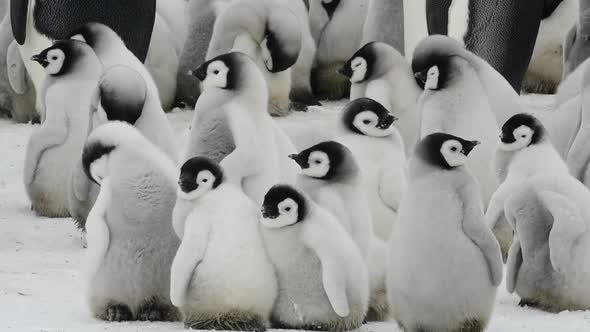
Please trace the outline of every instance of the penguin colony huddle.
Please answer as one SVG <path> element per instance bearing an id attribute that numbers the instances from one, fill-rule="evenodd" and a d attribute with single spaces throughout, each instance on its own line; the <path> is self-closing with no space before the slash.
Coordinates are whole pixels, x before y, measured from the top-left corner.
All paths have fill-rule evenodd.
<path id="1" fill-rule="evenodd" d="M 187 328 L 257 331 L 273 328 L 344 331 L 360 328 L 364 322 L 394 319 L 405 332 L 483 331 L 491 318 L 498 288 L 504 278 L 509 291 L 518 293 L 522 304 L 553 312 L 590 309 L 590 150 L 586 143 L 590 134 L 590 62 L 581 59 L 585 51 L 569 33 L 566 60 L 567 75 L 558 92 L 556 111 L 539 117 L 526 112 L 511 84 L 487 62 L 450 37 L 435 35 L 423 39 L 416 47 L 409 63 L 391 43 L 378 42 L 375 25 L 368 25 L 371 37 L 362 42 L 362 25 L 346 16 L 336 19 L 338 11 L 355 12 L 356 1 L 235 0 L 211 5 L 216 20 L 199 65 L 189 69 L 200 84 L 177 86 L 196 100 L 187 148 L 182 154 L 164 111 L 160 87 L 147 66 L 112 28 L 97 22 L 87 23 L 30 57 L 46 74 L 37 90 L 41 122 L 28 141 L 23 180 L 35 212 L 50 217 L 72 216 L 86 233 L 88 245 L 88 305 L 93 316 L 105 320 L 183 321 Z M 326 140 L 323 128 L 307 128 L 305 148 L 297 150 L 299 135 L 290 136 L 270 117 L 350 94 L 351 100 L 342 110 L 335 135 Z M 508 270 L 503 277 L 503 258 Z"/>

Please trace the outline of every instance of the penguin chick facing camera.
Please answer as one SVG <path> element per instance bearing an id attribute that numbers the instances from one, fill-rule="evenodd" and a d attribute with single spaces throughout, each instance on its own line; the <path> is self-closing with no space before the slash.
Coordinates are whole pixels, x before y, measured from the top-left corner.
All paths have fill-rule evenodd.
<path id="1" fill-rule="evenodd" d="M 185 327 L 191 329 L 214 330 L 261 331 L 266 330 L 273 305 L 277 295 L 277 283 L 273 267 L 266 253 L 259 228 L 260 209 L 242 192 L 241 188 L 225 182 L 222 169 L 219 165 L 204 157 L 194 157 L 185 162 L 181 169 L 178 190 L 178 200 L 190 201 L 192 208 L 186 219 L 181 223 L 175 223 L 175 227 L 182 228 L 182 241 L 171 268 L 171 302 L 182 310 Z"/>
<path id="2" fill-rule="evenodd" d="M 362 326 L 367 310 L 369 294 L 369 282 L 366 264 L 352 238 L 332 214 L 316 203 L 300 190 L 288 185 L 275 185 L 266 193 L 262 207 L 261 229 L 266 249 L 276 272 L 279 288 L 271 317 L 271 323 L 274 328 L 335 331 L 342 332 L 356 329 Z"/>
<path id="3" fill-rule="evenodd" d="M 24 184 L 34 211 L 40 215 L 50 217 L 69 217 L 68 201 L 71 176 L 82 152 L 89 121 L 89 111 L 93 94 L 102 71 L 102 66 L 96 55 L 88 45 L 82 42 L 73 40 L 64 40 L 55 43 L 32 58 L 47 74 L 40 97 L 43 98 L 46 108 L 42 124 L 35 128 L 27 144 L 24 168 Z"/>
<path id="4" fill-rule="evenodd" d="M 394 315 L 401 329 L 408 332 L 431 331 L 483 331 L 489 322 L 494 306 L 497 290 L 502 280 L 502 260 L 500 248 L 492 233 L 484 224 L 484 214 L 477 181 L 465 165 L 469 155 L 481 143 L 444 133 L 434 133 L 427 136 L 418 144 L 414 155 L 409 162 L 408 190 L 401 204 L 399 219 L 394 228 L 389 246 L 388 292 Z"/>
<path id="5" fill-rule="evenodd" d="M 553 146 L 544 127 L 536 117 L 526 113 L 514 115 L 502 127 L 499 144 L 494 159 L 494 167 L 498 180 L 501 184 L 492 196 L 486 212 L 486 224 L 492 229 L 502 248 L 503 256 L 507 257 L 510 246 L 512 242 L 513 233 L 510 225 L 506 222 L 504 210 L 507 199 L 522 186 L 525 181 L 530 177 L 542 174 L 547 175 L 564 175 L 569 173 L 567 165 Z"/>
<path id="6" fill-rule="evenodd" d="M 179 246 L 179 241 L 172 227 L 172 214 L 176 197 L 177 170 L 173 162 L 131 125 L 120 121 L 113 121 L 100 126 L 91 133 L 86 142 L 82 157 L 84 171 L 91 180 L 100 186 L 100 192 L 86 223 L 88 247 L 88 286 L 87 299 L 90 311 L 95 318 L 110 321 L 178 321 L 180 314 L 170 301 L 170 273 L 172 262 Z"/>

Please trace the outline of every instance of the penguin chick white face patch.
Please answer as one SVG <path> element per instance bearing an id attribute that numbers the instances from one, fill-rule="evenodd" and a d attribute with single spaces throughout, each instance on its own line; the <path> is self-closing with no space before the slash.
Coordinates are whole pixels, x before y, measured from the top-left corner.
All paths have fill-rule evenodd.
<path id="1" fill-rule="evenodd" d="M 459 141 L 455 140 L 449 140 L 443 143 L 440 151 L 447 163 L 451 167 L 456 167 L 461 166 L 465 164 L 467 160 L 467 156 L 463 152 L 463 146 Z"/>
<path id="2" fill-rule="evenodd" d="M 108 155 L 106 154 L 92 162 L 92 163 L 89 168 L 91 177 L 95 180 L 94 181 L 100 185 L 104 179 L 108 176 L 107 169 L 108 171 Z"/>
<path id="3" fill-rule="evenodd" d="M 393 131 L 391 124 L 387 126 L 380 124 L 379 118 L 377 114 L 370 110 L 366 110 L 361 112 L 356 115 L 353 124 L 356 128 L 366 136 L 377 137 L 383 137 L 391 135 Z"/>
<path id="4" fill-rule="evenodd" d="M 513 151 L 521 149 L 530 145 L 533 137 L 534 132 L 529 126 L 522 125 L 515 129 L 512 134 L 513 134 L 515 141 L 511 143 L 507 143 L 501 142 L 500 144 L 500 148 L 505 151 Z"/>
<path id="5" fill-rule="evenodd" d="M 438 66 L 434 66 L 430 68 L 429 69 L 427 73 L 427 78 L 425 84 L 425 89 L 434 90 L 438 90 L 440 72 Z"/>
<path id="6" fill-rule="evenodd" d="M 208 192 L 212 189 L 215 182 L 215 176 L 208 170 L 204 170 L 199 172 L 196 178 L 196 189 L 187 193 L 186 193 L 181 189 L 178 190 L 178 196 L 186 200 L 194 200 L 198 199 Z"/>
<path id="7" fill-rule="evenodd" d="M 261 220 L 261 223 L 268 228 L 280 228 L 296 224 L 298 221 L 298 205 L 292 198 L 288 198 L 278 203 L 278 216 L 271 217 L 265 218 L 264 216 Z"/>
<path id="8" fill-rule="evenodd" d="M 208 65 L 207 70 L 207 75 L 203 83 L 204 87 L 214 87 L 223 89 L 227 87 L 227 81 L 229 69 L 222 61 L 215 61 Z"/>
<path id="9" fill-rule="evenodd" d="M 46 58 L 48 62 L 49 63 L 45 69 L 48 74 L 51 75 L 55 75 L 59 73 L 62 69 L 65 59 L 65 55 L 63 51 L 59 49 L 52 49 L 47 53 L 47 57 Z"/>
<path id="10" fill-rule="evenodd" d="M 261 49 L 261 56 L 264 62 L 267 69 L 272 72 L 273 68 L 273 61 L 271 53 L 267 45 L 268 40 L 265 38 L 260 45 Z"/>
<path id="11" fill-rule="evenodd" d="M 364 58 L 360 57 L 355 57 L 351 62 L 351 68 L 353 72 L 352 76 L 351 76 L 350 80 L 352 83 L 356 83 L 360 82 L 364 80 L 367 72 L 367 68 L 368 66 L 367 62 Z"/>
<path id="12" fill-rule="evenodd" d="M 319 151 L 315 151 L 310 153 L 308 160 L 309 167 L 302 170 L 305 175 L 316 178 L 321 178 L 325 177 L 328 173 L 330 169 L 330 161 L 328 156 L 326 153 Z"/>

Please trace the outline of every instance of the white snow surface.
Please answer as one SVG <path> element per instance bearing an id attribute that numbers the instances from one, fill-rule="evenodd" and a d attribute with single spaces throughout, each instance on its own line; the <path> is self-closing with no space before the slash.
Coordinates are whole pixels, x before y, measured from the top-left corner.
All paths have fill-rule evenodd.
<path id="1" fill-rule="evenodd" d="M 44 331 L 49 332 L 74 331 L 78 332 L 101 331 L 183 331 L 183 323 L 159 323 L 139 322 L 113 323 L 100 321 L 91 317 L 86 308 L 84 264 L 85 250 L 82 245 L 81 235 L 70 219 L 49 219 L 36 216 L 32 211 L 22 183 L 22 173 L 26 144 L 34 126 L 14 124 L 3 118 L 0 122 L 0 331 Z M 488 331 L 493 332 L 575 332 L 590 331 L 590 311 L 568 312 L 553 314 L 517 306 L 519 299 L 514 295 L 508 294 L 502 284 L 498 295 L 497 304 Z M 294 114 L 278 121 L 289 133 L 300 132 L 304 128 L 312 126 L 325 134 L 329 134 L 344 102 L 330 103 L 321 108 L 314 108 L 305 113 Z M 179 137 L 186 140 L 192 112 L 176 110 L 169 117 Z M 522 96 L 523 101 L 534 112 L 543 112 L 551 109 L 553 96 Z M 399 332 L 396 322 L 367 324 L 362 329 L 368 332 Z M 308 140 L 311 136 L 303 131 L 302 137 Z"/>

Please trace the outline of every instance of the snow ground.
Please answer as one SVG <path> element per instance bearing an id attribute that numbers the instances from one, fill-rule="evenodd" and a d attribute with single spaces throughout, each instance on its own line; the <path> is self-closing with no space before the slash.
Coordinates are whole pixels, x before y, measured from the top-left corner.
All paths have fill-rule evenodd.
<path id="1" fill-rule="evenodd" d="M 83 265 L 84 251 L 80 234 L 69 219 L 53 219 L 41 218 L 32 213 L 22 182 L 22 170 L 26 144 L 33 127 L 29 125 L 16 125 L 2 118 L 0 122 L 0 331 L 86 332 L 95 331 L 182 331 L 182 323 L 108 323 L 93 319 L 86 310 Z M 590 332 L 590 311 L 552 314 L 517 306 L 518 298 L 507 293 L 503 285 L 499 292 L 496 308 L 488 332 Z M 306 113 L 295 114 L 286 119 L 279 120 L 280 124 L 288 131 L 311 125 L 329 130 L 327 123 L 333 122 L 338 114 L 337 109 L 343 103 L 336 103 L 322 109 L 313 109 Z M 181 137 L 185 139 L 192 112 L 180 111 L 168 115 Z M 552 100 L 551 96 L 523 96 L 523 101 L 535 112 L 549 110 Z M 366 325 L 364 329 L 368 332 L 398 332 L 397 325 L 392 322 Z"/>

